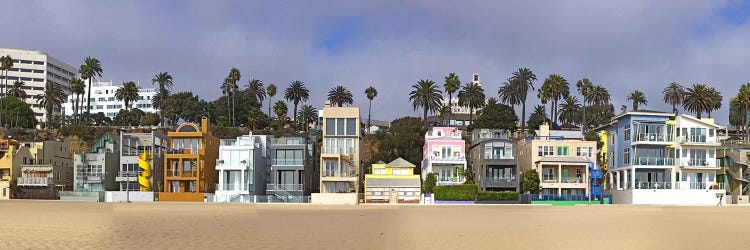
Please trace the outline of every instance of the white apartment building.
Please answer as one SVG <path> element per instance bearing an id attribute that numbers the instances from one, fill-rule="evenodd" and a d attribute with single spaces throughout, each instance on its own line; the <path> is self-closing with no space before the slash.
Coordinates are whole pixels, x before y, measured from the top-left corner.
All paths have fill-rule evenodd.
<path id="1" fill-rule="evenodd" d="M 92 84 L 91 93 L 91 113 L 94 114 L 100 112 L 104 113 L 106 117 L 113 118 L 117 115 L 120 110 L 124 109 L 124 102 L 120 101 L 115 98 L 115 92 L 123 85 L 116 85 L 111 81 L 97 81 Z M 157 94 L 157 88 L 141 88 L 138 83 L 139 95 L 139 99 L 131 104 L 131 108 L 137 108 L 142 110 L 147 113 L 154 113 L 158 111 L 154 108 L 152 102 L 153 97 Z M 73 115 L 76 96 L 71 94 L 63 105 L 63 115 Z M 79 112 L 86 112 L 86 105 L 88 93 L 80 96 L 81 100 L 79 103 Z M 86 88 L 88 92 L 88 82 L 85 80 Z"/>
<path id="2" fill-rule="evenodd" d="M 450 99 L 445 95 L 441 101 L 442 106 L 447 107 L 451 103 L 452 114 L 469 114 L 471 109 L 467 106 L 458 106 L 458 90 Z M 471 82 L 477 84 L 481 86 L 480 78 L 478 73 L 472 74 L 472 78 Z M 464 86 L 463 82 L 459 87 L 459 91 Z M 474 110 L 475 114 L 482 108 Z"/>
<path id="3" fill-rule="evenodd" d="M 218 173 L 218 183 L 214 198 L 216 202 L 246 202 L 255 201 L 254 195 L 265 195 L 266 181 L 269 160 L 268 157 L 269 150 L 268 143 L 272 136 L 264 135 L 250 135 L 241 135 L 235 139 L 221 139 L 219 149 L 219 158 L 217 159 L 216 170 Z"/>
<path id="4" fill-rule="evenodd" d="M 35 114 L 36 119 L 41 122 L 46 120 L 46 112 L 37 102 L 41 93 L 43 94 L 47 82 L 60 85 L 66 94 L 70 94 L 69 82 L 72 77 L 76 76 L 77 69 L 72 66 L 62 62 L 50 56 L 45 52 L 39 51 L 16 49 L 0 48 L 0 56 L 4 56 L 9 55 L 14 61 L 13 67 L 8 70 L 7 75 L 7 82 L 4 76 L 0 75 L 0 84 L 6 84 L 6 90 L 13 86 L 13 82 L 17 80 L 25 82 L 25 91 L 28 96 L 25 100 L 31 107 Z M 0 93 L 3 97 L 6 93 Z"/>

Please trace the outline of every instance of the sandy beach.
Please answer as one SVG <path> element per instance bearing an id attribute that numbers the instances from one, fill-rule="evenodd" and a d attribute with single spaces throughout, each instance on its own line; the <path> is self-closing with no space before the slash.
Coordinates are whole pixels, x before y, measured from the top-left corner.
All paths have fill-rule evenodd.
<path id="1" fill-rule="evenodd" d="M 42 201 L 2 201 L 0 205 L 0 212 L 3 216 L 0 234 L 4 249 L 465 249 L 750 249 L 750 242 L 746 239 L 750 215 L 750 207 L 728 207 L 577 206 L 571 207 L 535 206 L 340 206 L 271 204 L 265 205 L 181 203 L 101 203 Z"/>

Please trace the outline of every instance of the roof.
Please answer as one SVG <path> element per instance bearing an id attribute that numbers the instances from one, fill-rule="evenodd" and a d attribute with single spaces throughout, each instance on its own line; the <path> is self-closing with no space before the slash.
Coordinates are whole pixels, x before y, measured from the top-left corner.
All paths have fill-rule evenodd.
<path id="1" fill-rule="evenodd" d="M 696 117 L 684 114 L 681 114 L 680 117 L 692 120 L 696 122 L 701 123 L 705 125 L 717 128 L 721 127 L 720 126 L 713 123 L 710 123 Z"/>
<path id="2" fill-rule="evenodd" d="M 549 132 L 549 136 L 552 137 L 562 137 L 565 139 L 580 139 L 584 138 L 584 137 L 581 131 L 575 130 L 550 130 Z M 541 134 L 540 130 L 535 130 L 536 135 L 540 135 Z"/>
<path id="3" fill-rule="evenodd" d="M 575 157 L 555 156 L 546 156 L 537 161 L 538 162 L 553 162 L 574 163 L 591 163 L 588 159 L 580 157 Z"/>
<path id="4" fill-rule="evenodd" d="M 413 168 L 416 167 L 415 165 L 411 163 L 400 157 L 396 159 L 387 164 L 387 166 L 392 167 L 409 167 Z"/>
<path id="5" fill-rule="evenodd" d="M 53 170 L 53 167 L 49 165 L 26 165 L 28 166 L 21 165 L 22 171 L 43 172 L 49 172 Z"/>
<path id="6" fill-rule="evenodd" d="M 375 163 L 373 164 L 386 164 L 381 160 L 380 160 Z"/>
<path id="7" fill-rule="evenodd" d="M 421 182 L 419 178 L 367 178 L 366 181 L 366 187 L 421 187 Z"/>
<path id="8" fill-rule="evenodd" d="M 614 116 L 611 120 L 618 120 L 618 119 L 627 115 L 642 115 L 661 116 L 666 116 L 671 117 L 675 116 L 675 114 L 670 112 L 666 112 L 649 110 L 639 110 L 635 111 L 628 111 Z"/>

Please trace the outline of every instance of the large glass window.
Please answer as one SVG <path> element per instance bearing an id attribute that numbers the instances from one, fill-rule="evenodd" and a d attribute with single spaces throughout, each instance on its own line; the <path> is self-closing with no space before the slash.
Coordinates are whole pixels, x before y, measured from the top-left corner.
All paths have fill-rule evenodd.
<path id="1" fill-rule="evenodd" d="M 631 128 L 630 130 L 631 126 L 629 125 L 625 125 L 624 128 L 624 141 L 629 141 L 631 137 Z"/>
<path id="2" fill-rule="evenodd" d="M 326 130 L 326 135 L 335 135 L 336 129 L 336 125 L 335 120 L 337 119 L 331 118 L 326 118 L 325 122 Z"/>
<path id="3" fill-rule="evenodd" d="M 343 119 L 336 119 L 336 123 L 337 125 L 336 130 L 336 134 L 339 135 L 344 135 L 345 129 L 345 120 Z"/>
<path id="4" fill-rule="evenodd" d="M 278 149 L 280 150 L 276 150 L 276 153 L 275 164 L 284 165 L 302 165 L 303 161 L 303 150 L 299 150 L 283 149 L 285 150 Z"/>
<path id="5" fill-rule="evenodd" d="M 623 154 L 623 164 L 628 165 L 630 164 L 630 152 L 629 148 L 625 148 Z"/>
<path id="6" fill-rule="evenodd" d="M 355 135 L 357 134 L 356 131 L 357 126 L 355 118 L 347 118 L 346 121 L 347 128 L 346 131 L 346 135 Z"/>
<path id="7" fill-rule="evenodd" d="M 224 171 L 225 174 L 224 179 L 224 190 L 234 191 L 238 191 L 241 190 L 241 171 L 237 170 L 231 170 L 227 171 Z"/>
<path id="8" fill-rule="evenodd" d="M 328 177 L 335 176 L 336 169 L 338 164 L 336 161 L 325 161 L 325 171 L 324 176 L 330 176 Z"/>

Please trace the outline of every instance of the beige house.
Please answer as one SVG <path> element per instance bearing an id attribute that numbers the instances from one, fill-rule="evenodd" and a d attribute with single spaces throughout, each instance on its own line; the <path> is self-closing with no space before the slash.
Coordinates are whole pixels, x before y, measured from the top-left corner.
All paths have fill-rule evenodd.
<path id="1" fill-rule="evenodd" d="M 529 137 L 518 142 L 518 165 L 521 172 L 531 169 L 535 170 L 539 173 L 540 185 L 542 189 L 541 194 L 572 195 L 583 195 L 588 193 L 589 174 L 588 169 L 589 164 L 596 161 L 596 141 L 584 141 L 579 131 L 562 131 L 550 130 L 547 124 L 541 126 L 536 136 Z"/>
<path id="2" fill-rule="evenodd" d="M 360 132 L 360 107 L 332 107 L 327 100 L 325 105 L 319 114 L 322 120 L 322 139 L 320 165 L 320 193 L 312 194 L 312 203 L 334 203 L 357 204 L 361 181 L 362 183 L 360 160 L 361 152 L 360 143 L 361 139 Z"/>

